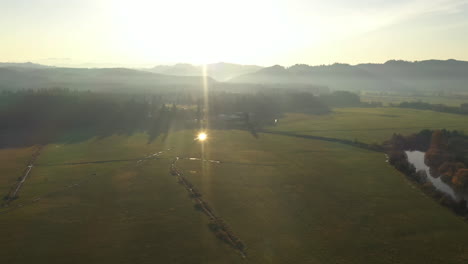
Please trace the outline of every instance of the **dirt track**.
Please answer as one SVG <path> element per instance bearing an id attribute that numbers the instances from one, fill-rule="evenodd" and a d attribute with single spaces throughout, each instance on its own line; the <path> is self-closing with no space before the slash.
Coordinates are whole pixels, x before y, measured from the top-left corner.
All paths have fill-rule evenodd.
<path id="1" fill-rule="evenodd" d="M 185 178 L 180 171 L 176 166 L 176 164 L 180 157 L 176 157 L 172 163 L 170 167 L 170 174 L 177 177 L 178 181 L 182 184 L 189 193 L 192 199 L 194 200 L 196 208 L 204 213 L 209 217 L 211 222 L 210 227 L 216 234 L 218 238 L 224 241 L 238 251 L 240 255 L 244 258 L 246 258 L 245 246 L 224 221 L 221 217 L 217 216 L 216 215 L 211 207 L 201 197 L 201 193 L 196 189 L 194 185 Z M 189 158 L 189 160 L 194 160 L 205 161 L 201 159 Z M 220 164 L 220 161 L 208 161 L 210 162 Z"/>
<path id="2" fill-rule="evenodd" d="M 39 156 L 43 146 L 38 146 L 36 151 L 33 154 L 27 166 L 23 175 L 19 180 L 10 190 L 5 199 L 6 200 L 4 205 L 7 206 L 14 200 L 18 197 L 18 194 L 22 186 L 28 177 L 31 171 L 38 156 Z"/>

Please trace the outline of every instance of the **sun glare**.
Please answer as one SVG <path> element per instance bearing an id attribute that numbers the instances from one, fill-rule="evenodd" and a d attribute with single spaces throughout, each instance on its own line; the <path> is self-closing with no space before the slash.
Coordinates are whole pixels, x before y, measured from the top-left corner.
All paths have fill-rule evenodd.
<path id="1" fill-rule="evenodd" d="M 169 1 L 147 0 L 106 0 L 112 3 L 112 12 L 110 22 L 114 31 L 111 35 L 115 43 L 119 43 L 123 53 L 128 53 L 128 57 L 146 61 L 161 61 L 169 63 L 188 62 L 197 64 L 212 63 L 223 61 L 250 61 L 254 58 L 261 57 L 280 48 L 284 48 L 292 42 L 296 43 L 289 37 L 284 37 L 284 34 L 289 34 L 292 30 L 284 24 L 284 20 L 277 19 L 284 9 L 279 7 L 264 13 L 266 4 L 269 8 L 273 8 L 267 0 L 255 1 L 241 0 L 227 4 L 222 1 L 211 0 L 193 1 L 177 0 Z M 262 38 L 257 38 L 261 30 Z M 258 19 L 260 12 L 262 19 Z M 238 15 L 242 13 L 242 20 Z M 312 34 L 302 34 L 307 36 Z"/>
<path id="2" fill-rule="evenodd" d="M 207 138 L 207 134 L 203 132 L 199 133 L 196 139 L 200 141 L 205 141 Z"/>

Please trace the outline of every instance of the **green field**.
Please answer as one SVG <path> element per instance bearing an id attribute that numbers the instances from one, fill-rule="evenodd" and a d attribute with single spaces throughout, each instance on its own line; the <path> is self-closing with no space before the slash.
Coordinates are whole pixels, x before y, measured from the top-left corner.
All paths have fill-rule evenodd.
<path id="1" fill-rule="evenodd" d="M 409 95 L 400 95 L 396 94 L 392 95 L 379 95 L 370 93 L 370 94 L 365 92 L 360 95 L 363 102 L 381 102 L 385 105 L 394 104 L 398 104 L 404 102 L 415 102 L 417 101 L 434 104 L 442 104 L 450 106 L 460 106 L 460 104 L 467 102 L 467 95 L 466 93 L 458 95 L 445 96 L 425 95 L 427 96 L 420 95 L 416 96 L 416 95 L 411 96 Z"/>
<path id="2" fill-rule="evenodd" d="M 0 215 L 0 263 L 468 263 L 468 224 L 423 194 L 387 163 L 383 154 L 336 143 L 263 133 L 257 138 L 242 130 L 208 131 L 209 137 L 204 145 L 194 141 L 196 131 L 178 131 L 148 144 L 148 137 L 144 134 L 114 136 L 69 144 L 52 144 L 45 146 L 19 196 L 10 206 L 24 205 Z M 364 109 L 350 108 L 337 110 L 327 116 L 289 114 L 271 130 L 373 142 L 379 142 L 389 137 L 393 132 L 408 133 L 425 128 L 447 127 L 468 130 L 467 117 L 426 111 L 383 108 Z M 236 251 L 216 238 L 209 229 L 207 216 L 196 210 L 186 191 L 169 172 L 169 167 L 175 156 L 220 160 L 221 164 L 181 159 L 177 164 L 189 180 L 201 191 L 203 197 L 247 245 L 247 259 L 242 259 Z M 0 152 L 2 171 L 0 178 L 1 190 L 8 190 L 24 169 L 33 150 L 29 149 L 5 149 Z M 164 150 L 158 159 L 138 162 L 139 158 Z M 79 162 L 102 162 L 70 165 Z"/>
<path id="3" fill-rule="evenodd" d="M 460 130 L 468 133 L 468 116 L 430 111 L 398 108 L 338 108 L 333 110 L 333 114 L 324 115 L 287 114 L 284 118 L 279 121 L 277 126 L 268 129 L 272 131 L 288 132 L 298 134 L 319 136 L 352 140 L 356 140 L 367 143 L 381 143 L 391 137 L 393 133 L 398 133 L 406 135 L 418 132 L 423 129 L 439 129 Z"/>
<path id="4" fill-rule="evenodd" d="M 14 149 L 9 148 L 5 149 L 0 149 L 0 160 L 1 164 L 0 169 L 0 193 L 2 197 L 7 194 L 11 186 L 16 182 L 17 178 L 21 176 L 26 164 L 27 164 L 33 153 L 33 148 L 16 148 Z"/>

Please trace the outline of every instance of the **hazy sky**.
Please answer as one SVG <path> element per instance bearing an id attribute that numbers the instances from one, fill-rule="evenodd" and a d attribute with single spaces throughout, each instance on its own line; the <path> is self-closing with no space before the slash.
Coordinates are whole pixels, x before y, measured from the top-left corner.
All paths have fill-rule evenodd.
<path id="1" fill-rule="evenodd" d="M 31 61 L 51 64 L 114 63 L 125 65 L 158 64 L 185 62 L 198 64 L 223 61 L 237 63 L 267 65 L 275 64 L 290 65 L 297 63 L 316 64 L 374 62 L 383 62 L 389 59 L 422 60 L 427 59 L 449 59 L 468 60 L 468 0 L 325 0 L 233 0 L 229 1 L 217 0 L 54 0 L 0 0 L 0 61 Z"/>

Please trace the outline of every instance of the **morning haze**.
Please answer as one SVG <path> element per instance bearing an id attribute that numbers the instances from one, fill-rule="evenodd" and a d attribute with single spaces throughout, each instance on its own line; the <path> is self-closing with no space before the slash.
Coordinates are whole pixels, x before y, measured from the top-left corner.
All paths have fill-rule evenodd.
<path id="1" fill-rule="evenodd" d="M 279 263 L 466 264 L 468 259 L 468 60 L 465 48 L 468 43 L 468 0 L 404 0 L 255 1 L 45 0 L 0 1 L 0 46 L 0 249 L 0 263 L 113 263 L 243 263 L 262 264 Z"/>
<path id="2" fill-rule="evenodd" d="M 222 61 L 243 64 L 253 64 L 267 66 L 278 64 L 288 66 L 298 63 L 317 65 L 339 62 L 353 64 L 373 62 L 381 63 L 393 59 L 415 60 L 436 59 L 451 59 L 468 60 L 464 47 L 468 44 L 468 20 L 466 0 L 405 1 L 306 1 L 302 0 L 286 1 L 204 1 L 96 0 L 72 0 L 68 1 L 48 0 L 38 0 L 30 1 L 20 0 L 16 1 L 1 1 L 0 8 L 3 12 L 0 21 L 2 27 L 0 61 L 31 61 L 50 65 L 73 66 L 87 64 L 127 66 L 183 63 L 202 64 Z"/>

